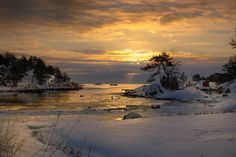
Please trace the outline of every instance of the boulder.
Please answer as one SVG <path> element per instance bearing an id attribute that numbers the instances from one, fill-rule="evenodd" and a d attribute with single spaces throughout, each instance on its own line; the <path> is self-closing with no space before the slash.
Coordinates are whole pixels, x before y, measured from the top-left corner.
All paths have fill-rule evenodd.
<path id="1" fill-rule="evenodd" d="M 225 91 L 226 94 L 231 93 L 231 91 L 228 87 Z"/>
<path id="2" fill-rule="evenodd" d="M 123 120 L 130 119 L 143 118 L 140 114 L 134 112 L 130 112 L 124 116 L 123 119 Z"/>
<path id="3" fill-rule="evenodd" d="M 75 153 L 74 152 L 72 148 L 68 147 L 64 147 L 62 151 L 67 155 L 71 155 Z"/>
<path id="4" fill-rule="evenodd" d="M 152 105 L 151 108 L 154 109 L 160 109 L 160 105 Z"/>

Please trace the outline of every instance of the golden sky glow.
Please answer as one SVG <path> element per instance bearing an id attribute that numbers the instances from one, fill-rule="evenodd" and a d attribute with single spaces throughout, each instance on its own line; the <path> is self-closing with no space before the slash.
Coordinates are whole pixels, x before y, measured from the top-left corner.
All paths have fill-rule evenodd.
<path id="1" fill-rule="evenodd" d="M 164 1 L 160 0 L 116 0 L 112 1 L 98 0 L 68 0 L 64 1 L 60 0 L 0 0 L 0 48 L 22 54 L 31 55 L 36 55 L 45 58 L 48 63 L 55 64 L 67 70 L 72 74 L 83 74 L 113 72 L 122 73 L 126 76 L 132 77 L 140 72 L 139 68 L 148 58 L 161 52 L 166 51 L 179 60 L 184 64 L 221 64 L 226 61 L 228 56 L 235 54 L 228 44 L 233 35 L 236 17 L 236 5 L 235 0 L 168 0 Z"/>

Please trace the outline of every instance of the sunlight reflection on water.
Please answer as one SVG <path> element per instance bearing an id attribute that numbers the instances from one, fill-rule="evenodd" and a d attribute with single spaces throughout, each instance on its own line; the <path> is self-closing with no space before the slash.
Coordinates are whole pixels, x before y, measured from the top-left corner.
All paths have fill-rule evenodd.
<path id="1" fill-rule="evenodd" d="M 153 99 L 137 98 L 131 98 L 125 97 L 121 95 L 124 89 L 133 89 L 139 86 L 143 86 L 140 84 L 121 84 L 117 86 L 112 86 L 108 84 L 98 85 L 86 84 L 85 89 L 77 91 L 72 91 L 46 92 L 38 94 L 20 93 L 6 93 L 0 95 L 0 105 L 21 106 L 42 106 L 50 108 L 50 107 L 71 108 L 86 108 L 90 107 L 95 108 L 105 108 L 122 107 L 126 107 L 126 105 L 146 105 L 151 103 L 155 103 L 158 101 Z"/>
<path id="2" fill-rule="evenodd" d="M 9 109 L 15 111 L 20 115 L 24 114 L 29 115 L 55 115 L 59 114 L 70 115 L 75 115 L 79 114 L 88 115 L 100 115 L 104 116 L 106 115 L 114 117 L 114 115 L 119 118 L 126 113 L 133 111 L 139 113 L 145 117 L 162 116 L 176 115 L 197 114 L 205 114 L 223 112 L 215 110 L 211 105 L 205 103 L 197 102 L 184 102 L 161 100 L 154 99 L 150 98 L 130 97 L 121 96 L 125 89 L 133 89 L 137 87 L 142 86 L 142 84 L 120 84 L 117 86 L 112 86 L 108 84 L 98 85 L 86 84 L 84 89 L 77 91 L 71 91 L 45 92 L 40 94 L 18 93 L 0 93 L 0 109 L 1 115 L 8 114 L 10 113 L 5 111 Z M 153 110 L 152 105 L 161 105 L 161 107 Z M 12 112 L 12 116 L 16 114 L 16 112 Z"/>

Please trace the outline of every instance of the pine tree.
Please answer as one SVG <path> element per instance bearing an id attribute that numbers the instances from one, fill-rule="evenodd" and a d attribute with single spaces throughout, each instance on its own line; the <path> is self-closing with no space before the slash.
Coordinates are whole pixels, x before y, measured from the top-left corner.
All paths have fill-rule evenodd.
<path id="1" fill-rule="evenodd" d="M 236 27 L 235 29 L 235 39 L 231 39 L 230 46 L 231 44 L 232 48 L 236 48 Z"/>
<path id="2" fill-rule="evenodd" d="M 168 54 L 164 52 L 159 55 L 153 56 L 153 57 L 149 59 L 149 63 L 145 66 L 141 68 L 142 70 L 147 71 L 151 71 L 153 72 L 150 77 L 147 81 L 150 82 L 155 81 L 155 77 L 158 75 L 161 75 L 161 77 L 160 81 L 163 87 L 164 87 L 168 89 L 177 89 L 179 88 L 178 83 L 179 72 L 178 71 L 178 67 L 180 64 L 180 62 L 177 62 L 173 60 L 173 57 L 172 57 Z"/>
<path id="3" fill-rule="evenodd" d="M 223 66 L 223 71 L 225 71 L 225 73 L 228 77 L 229 80 L 236 79 L 236 55 L 232 56 L 229 58 L 229 59 L 228 63 Z"/>
<path id="4" fill-rule="evenodd" d="M 3 54 L 0 54 L 0 85 L 3 86 L 12 86 L 16 87 L 21 80 L 26 76 L 28 71 L 31 70 L 33 71 L 32 82 L 31 80 L 32 84 L 34 81 L 34 84 L 36 79 L 37 83 L 41 85 L 44 84 L 49 77 L 51 75 L 55 76 L 55 82 L 58 84 L 69 81 L 70 79 L 67 74 L 63 72 L 57 67 L 50 66 L 46 66 L 45 62 L 40 58 L 35 56 L 31 56 L 28 58 L 24 56 L 23 56 L 19 58 L 15 56 L 15 55 L 5 51 L 4 50 Z"/>

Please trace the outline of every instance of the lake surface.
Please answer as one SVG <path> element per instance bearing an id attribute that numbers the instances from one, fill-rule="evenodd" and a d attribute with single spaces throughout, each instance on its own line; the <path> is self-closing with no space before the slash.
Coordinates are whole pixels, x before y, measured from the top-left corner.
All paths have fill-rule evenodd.
<path id="1" fill-rule="evenodd" d="M 162 102 L 154 99 L 140 98 L 136 98 L 121 96 L 125 89 L 133 89 L 143 85 L 141 84 L 120 84 L 117 86 L 112 86 L 108 84 L 101 85 L 85 84 L 85 88 L 81 90 L 75 91 L 55 91 L 39 93 L 0 93 L 0 105 L 2 109 L 7 107 L 11 109 L 21 110 L 26 109 L 31 109 L 35 108 L 40 109 L 78 109 L 76 110 L 82 109 L 107 110 L 111 109 L 118 110 L 127 106 L 132 105 L 138 106 L 139 105 L 149 105 L 158 103 Z"/>
<path id="2" fill-rule="evenodd" d="M 121 96 L 125 89 L 133 89 L 143 85 L 141 84 L 120 84 L 117 86 L 112 86 L 108 84 L 98 85 L 89 84 L 85 84 L 85 88 L 81 90 L 75 91 L 58 91 L 44 92 L 39 94 L 25 93 L 0 93 L 0 115 L 10 114 L 15 115 L 53 115 L 58 114 L 79 115 L 109 115 L 117 117 L 122 117 L 125 113 L 133 111 L 141 114 L 146 117 L 173 115 L 200 114 L 205 114 L 212 113 L 216 112 L 213 106 L 208 103 L 206 103 L 194 102 L 196 103 L 161 100 L 154 99 L 150 98 L 131 97 Z M 161 105 L 160 109 L 152 109 L 152 105 Z"/>
<path id="3" fill-rule="evenodd" d="M 51 91 L 40 93 L 0 93 L 0 105 L 5 106 L 3 105 L 16 106 L 39 106 L 64 107 L 62 106 L 69 107 L 76 107 L 80 108 L 89 107 L 105 108 L 110 107 L 124 107 L 127 105 L 135 104 L 136 105 L 144 104 L 154 102 L 154 99 L 134 98 L 130 98 L 122 96 L 124 89 L 133 89 L 137 87 L 143 85 L 137 84 L 123 84 L 116 86 L 111 86 L 107 84 L 99 85 L 85 84 L 85 88 L 81 90 L 75 91 Z"/>

